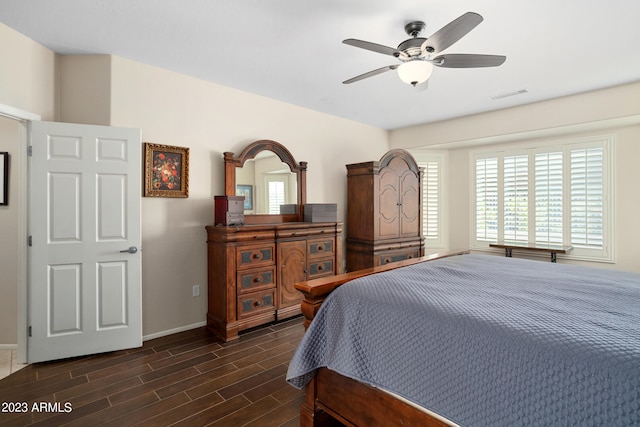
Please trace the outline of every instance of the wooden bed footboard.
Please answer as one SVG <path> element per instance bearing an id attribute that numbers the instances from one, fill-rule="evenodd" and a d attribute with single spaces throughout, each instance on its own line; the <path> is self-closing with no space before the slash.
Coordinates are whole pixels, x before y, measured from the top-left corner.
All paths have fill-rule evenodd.
<path id="1" fill-rule="evenodd" d="M 322 367 L 305 387 L 305 399 L 301 406 L 300 423 L 301 427 L 324 426 L 379 426 L 396 425 L 438 427 L 455 425 L 447 422 L 436 415 L 417 408 L 413 405 L 388 393 L 344 376 Z M 351 280 L 373 274 L 433 260 L 457 255 L 468 254 L 469 250 L 459 250 L 433 254 L 419 258 L 392 263 L 381 266 L 313 280 L 296 284 L 295 288 L 303 293 L 304 299 L 300 306 L 305 319 L 304 325 L 306 331 L 324 300 L 334 289 Z"/>
<path id="2" fill-rule="evenodd" d="M 294 287 L 303 294 L 304 298 L 301 304 L 301 311 L 305 318 L 304 326 L 306 330 L 325 299 L 336 288 L 345 283 L 355 279 L 373 274 L 396 269 L 402 267 L 421 263 L 457 255 L 468 254 L 470 250 L 457 250 L 437 253 L 421 257 L 391 263 L 376 267 L 369 268 L 352 272 L 296 283 Z"/>

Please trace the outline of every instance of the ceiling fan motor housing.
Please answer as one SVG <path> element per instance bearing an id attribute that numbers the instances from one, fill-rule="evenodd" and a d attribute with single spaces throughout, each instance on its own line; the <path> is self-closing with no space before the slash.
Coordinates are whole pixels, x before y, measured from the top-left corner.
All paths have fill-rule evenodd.
<path id="1" fill-rule="evenodd" d="M 406 58 L 400 57 L 401 60 L 409 60 L 410 58 L 419 56 L 422 54 L 421 45 L 428 39 L 424 38 L 420 38 L 416 37 L 416 38 L 407 39 L 398 45 L 397 49 L 406 53 L 410 57 Z"/>

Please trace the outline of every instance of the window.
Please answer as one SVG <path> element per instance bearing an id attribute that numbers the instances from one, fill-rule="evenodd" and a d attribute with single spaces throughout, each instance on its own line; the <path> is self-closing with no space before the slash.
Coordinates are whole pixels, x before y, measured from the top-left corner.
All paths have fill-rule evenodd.
<path id="1" fill-rule="evenodd" d="M 558 144 L 542 144 L 536 147 L 523 148 L 519 143 L 517 150 L 472 152 L 473 184 L 472 206 L 474 210 L 474 232 L 471 244 L 474 249 L 487 248 L 490 242 L 502 241 L 519 243 L 558 244 L 572 245 L 573 249 L 569 256 L 574 258 L 613 261 L 612 246 L 613 224 L 610 220 L 611 215 L 613 180 L 610 152 L 613 148 L 613 136 Z"/>
<path id="2" fill-rule="evenodd" d="M 498 241 L 498 158 L 480 158 L 476 160 L 476 196 L 475 200 L 476 210 L 476 239 L 482 241 Z"/>
<path id="3" fill-rule="evenodd" d="M 445 225 L 443 210 L 445 203 L 445 198 L 442 190 L 444 187 L 444 178 L 443 174 L 446 157 L 445 153 L 437 151 L 422 151 L 416 150 L 411 152 L 415 159 L 419 167 L 423 169 L 422 196 L 422 222 L 423 236 L 425 240 L 425 246 L 428 251 L 436 248 L 440 249 L 446 247 L 446 240 L 443 232 Z"/>

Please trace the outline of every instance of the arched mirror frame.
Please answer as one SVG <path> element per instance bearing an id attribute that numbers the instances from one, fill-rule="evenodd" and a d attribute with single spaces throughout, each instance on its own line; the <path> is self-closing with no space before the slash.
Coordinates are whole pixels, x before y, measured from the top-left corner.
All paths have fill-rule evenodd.
<path id="1" fill-rule="evenodd" d="M 296 174 L 297 182 L 297 204 L 298 208 L 296 214 L 261 214 L 245 215 L 245 224 L 262 224 L 282 222 L 297 222 L 303 220 L 303 207 L 306 202 L 306 176 L 307 162 L 296 162 L 289 150 L 281 144 L 275 141 L 269 140 L 259 140 L 248 145 L 236 158 L 232 152 L 224 152 L 225 172 L 225 195 L 230 196 L 236 196 L 236 169 L 244 166 L 245 162 L 255 158 L 257 154 L 263 151 L 270 151 L 274 153 L 279 157 L 281 161 L 289 166 L 292 173 Z"/>

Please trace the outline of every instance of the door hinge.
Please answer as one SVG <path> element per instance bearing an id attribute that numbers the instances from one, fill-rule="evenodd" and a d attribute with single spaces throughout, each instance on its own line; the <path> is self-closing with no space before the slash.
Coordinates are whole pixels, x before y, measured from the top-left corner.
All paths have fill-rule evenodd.
<path id="1" fill-rule="evenodd" d="M 28 336 L 31 337 L 32 337 L 32 326 L 29 326 L 28 329 Z"/>
<path id="2" fill-rule="evenodd" d="M 32 146 L 28 146 L 27 151 L 28 149 L 28 156 L 31 157 L 32 157 Z"/>
<path id="3" fill-rule="evenodd" d="M 28 236 L 28 246 L 31 247 L 32 245 L 32 236 L 30 236 L 32 235 Z"/>

